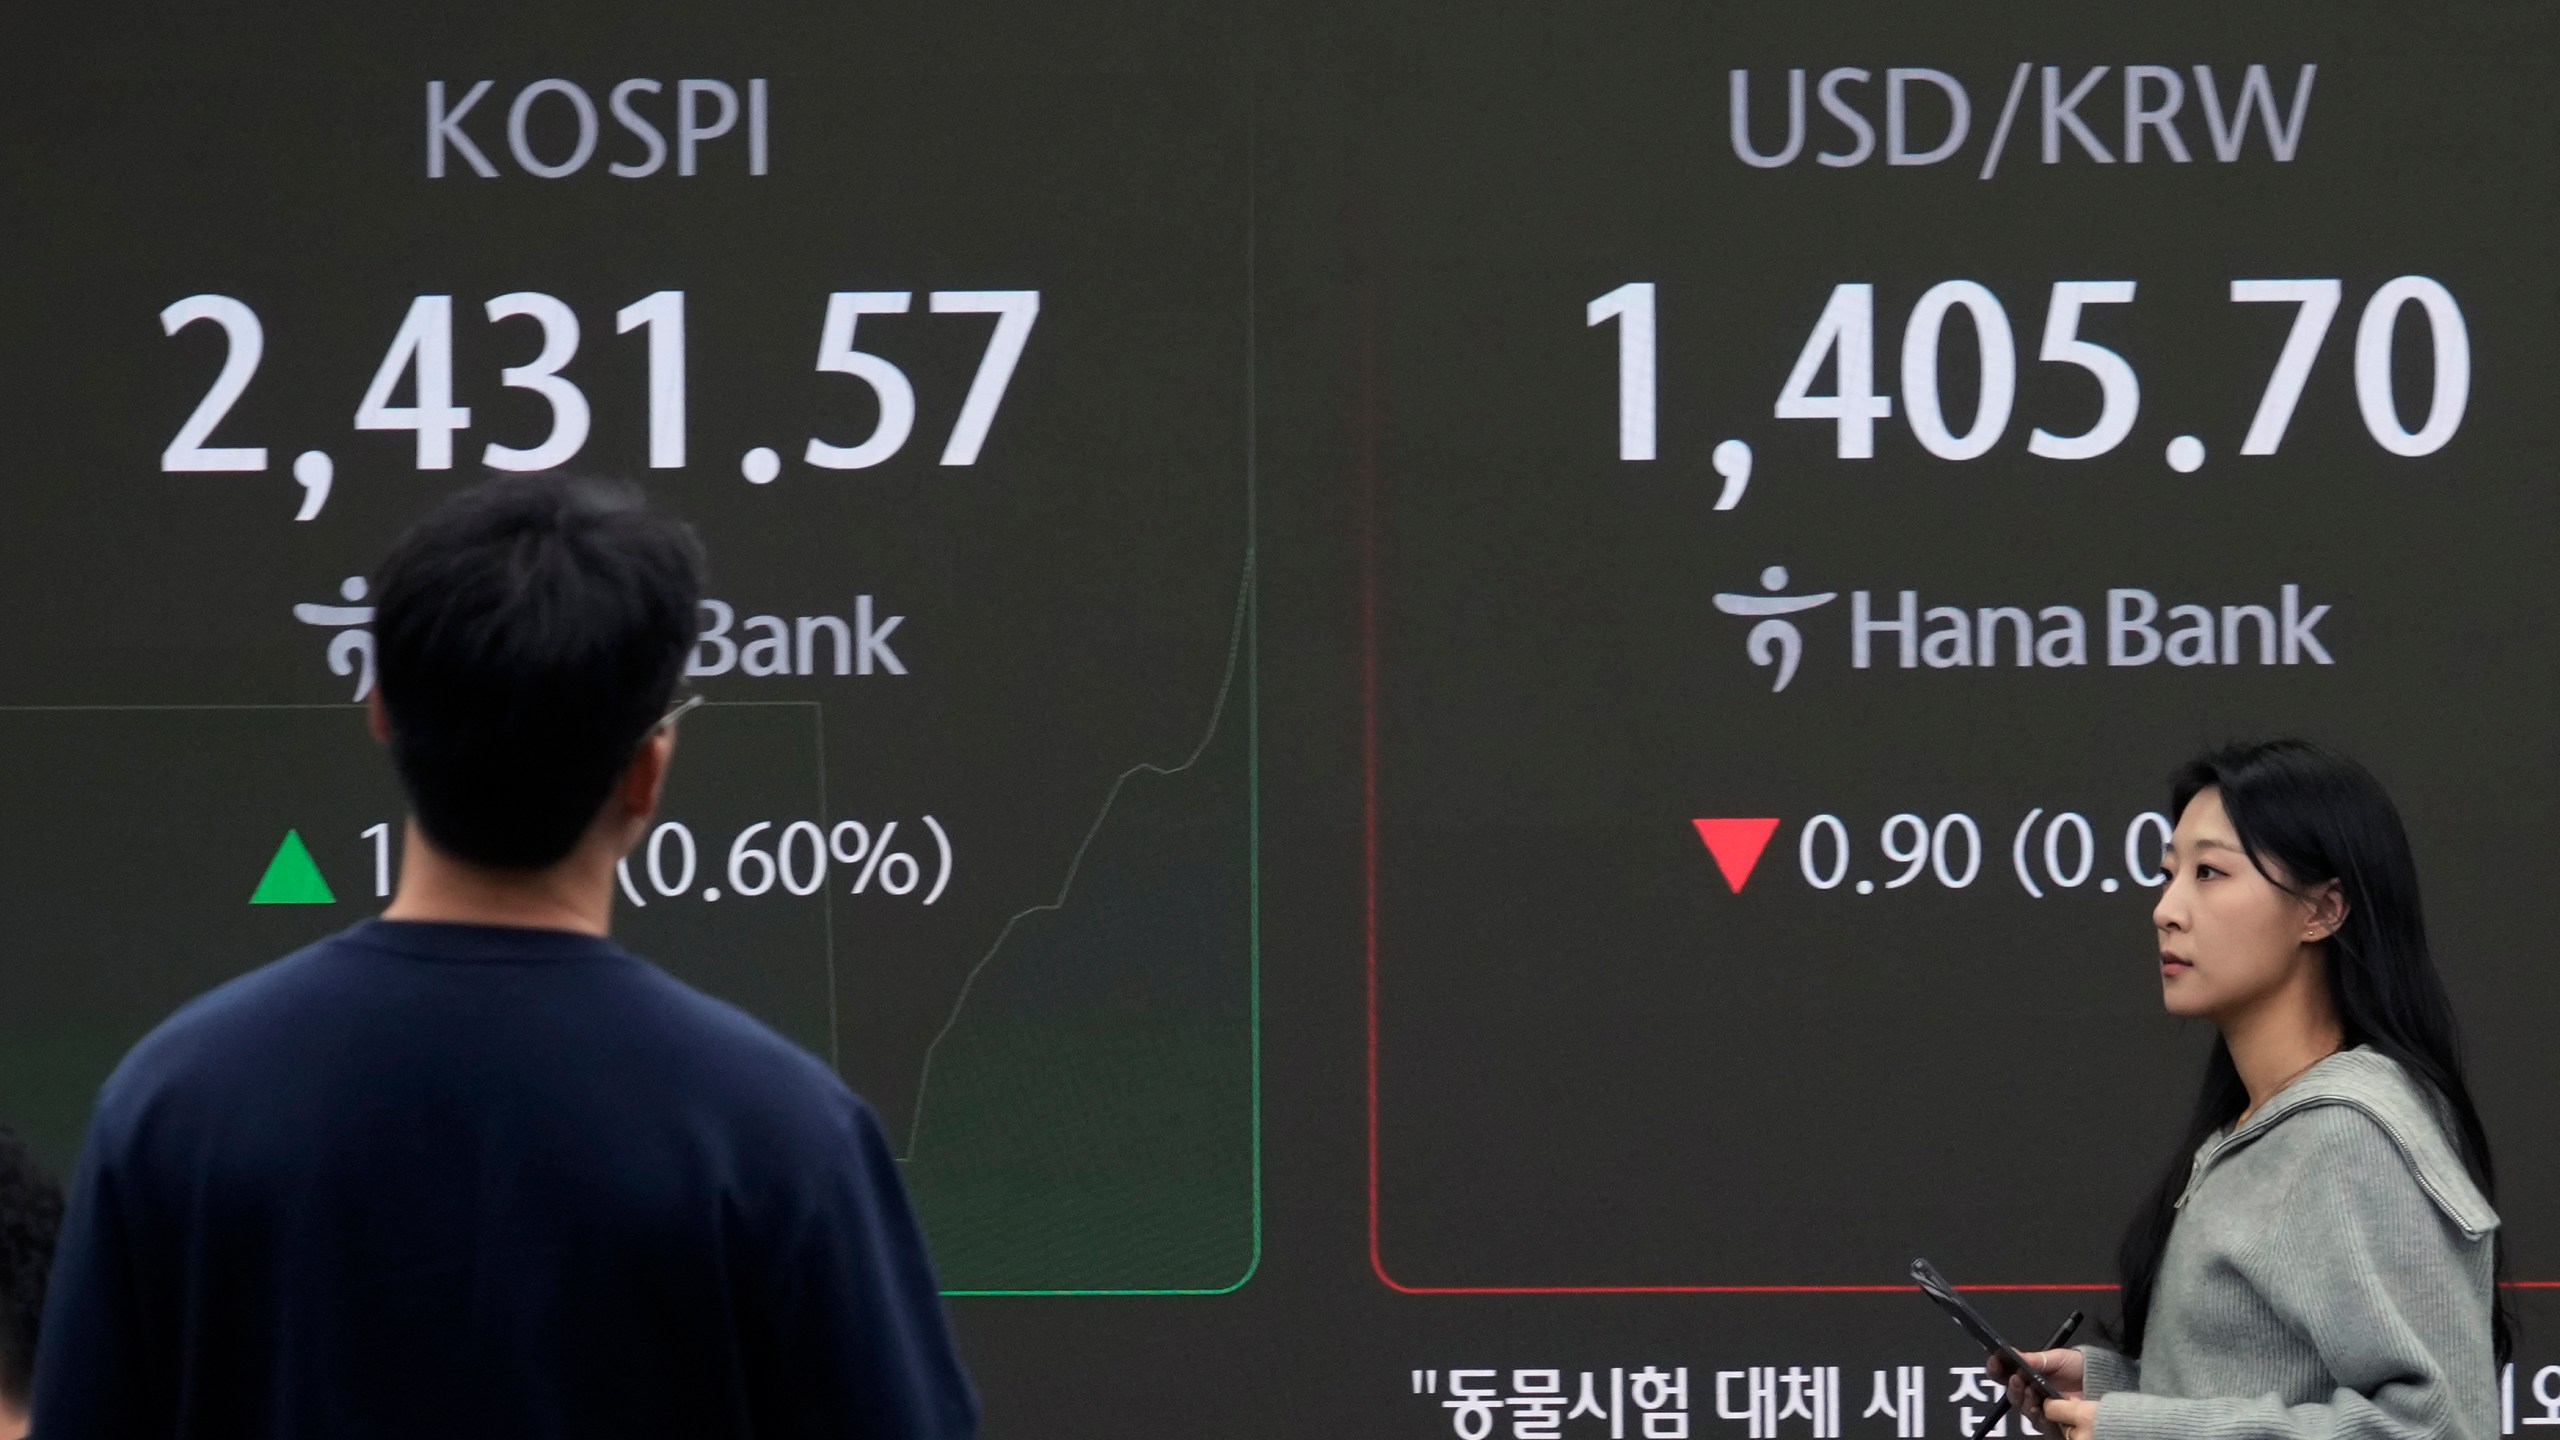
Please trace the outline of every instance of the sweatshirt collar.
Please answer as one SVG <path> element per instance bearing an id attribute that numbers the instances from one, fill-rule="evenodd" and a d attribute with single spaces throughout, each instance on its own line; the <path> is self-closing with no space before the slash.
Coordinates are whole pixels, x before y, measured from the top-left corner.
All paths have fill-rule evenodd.
<path id="1" fill-rule="evenodd" d="M 625 953 L 608 938 L 575 931 L 437 921 L 387 920 L 373 917 L 343 931 L 340 938 L 348 943 L 409 959 L 485 963 L 534 963 L 619 957 Z"/>
<path id="2" fill-rule="evenodd" d="M 2316 1063 L 2263 1104 L 2246 1125 L 2215 1134 L 2200 1148 L 2187 1185 L 2176 1203 L 2182 1207 L 2218 1161 L 2259 1138 L 2291 1116 L 2324 1105 L 2345 1105 L 2367 1113 L 2395 1144 L 2416 1180 L 2442 1212 L 2473 1239 L 2486 1235 L 2500 1220 L 2479 1190 L 2449 1139 L 2449 1122 L 2443 1104 L 2393 1060 L 2365 1045 L 2338 1052 Z"/>

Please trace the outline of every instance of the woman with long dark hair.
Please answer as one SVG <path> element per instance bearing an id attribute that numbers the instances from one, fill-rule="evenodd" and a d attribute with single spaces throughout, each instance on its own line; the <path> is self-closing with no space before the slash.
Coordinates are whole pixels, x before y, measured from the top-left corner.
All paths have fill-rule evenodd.
<path id="1" fill-rule="evenodd" d="M 2012 1400 L 2064 1440 L 2495 1440 L 2500 1422 L 2495 1368 L 2508 1354 L 2491 1153 L 2466 1080 L 2451 1007 L 2428 951 L 2414 863 L 2399 815 L 2377 782 L 2352 760 L 2290 739 L 2213 751 L 2174 775 L 2165 887 L 2153 913 L 2167 1010 L 2213 1021 L 2219 1031 L 2192 1117 L 2157 1186 L 2137 1210 L 2120 1246 L 2121 1311 L 2116 1344 L 2026 1355 L 2066 1399 L 2042 1402 L 2010 1375 Z"/>

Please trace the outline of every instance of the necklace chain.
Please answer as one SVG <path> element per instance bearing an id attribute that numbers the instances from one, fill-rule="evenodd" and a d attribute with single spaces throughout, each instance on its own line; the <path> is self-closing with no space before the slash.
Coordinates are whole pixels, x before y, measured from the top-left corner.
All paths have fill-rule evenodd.
<path id="1" fill-rule="evenodd" d="M 2338 1053 L 2335 1047 L 2315 1057 L 2279 1082 L 2269 1091 L 2268 1098 L 2272 1099 L 2316 1065 Z M 2239 1120 L 2231 1127 L 2235 1131 L 2256 1118 L 2263 1107 L 2264 1101 L 2249 1105 Z"/>

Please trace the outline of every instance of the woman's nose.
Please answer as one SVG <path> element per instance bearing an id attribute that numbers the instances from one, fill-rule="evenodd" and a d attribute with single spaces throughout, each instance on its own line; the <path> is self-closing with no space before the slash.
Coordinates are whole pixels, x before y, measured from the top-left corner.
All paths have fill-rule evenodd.
<path id="1" fill-rule="evenodd" d="M 2178 882 L 2173 879 L 2164 889 L 2151 915 L 2155 929 L 2164 932 L 2182 928 L 2182 898 Z"/>

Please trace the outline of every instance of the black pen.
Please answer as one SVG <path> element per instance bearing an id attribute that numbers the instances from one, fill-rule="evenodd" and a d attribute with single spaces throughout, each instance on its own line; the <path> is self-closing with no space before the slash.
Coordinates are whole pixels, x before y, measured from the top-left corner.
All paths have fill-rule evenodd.
<path id="1" fill-rule="evenodd" d="M 1967 1440 L 1980 1440 L 2009 1413 L 2011 1406 L 2004 1389 L 2003 1395 Z M 2066 1345 L 2084 1318 L 2083 1312 L 2074 1311 L 2064 1322 L 2043 1350 L 2049 1351 Z"/>

